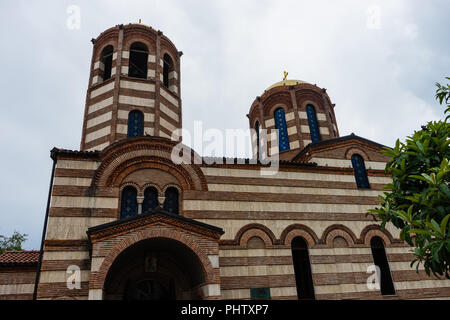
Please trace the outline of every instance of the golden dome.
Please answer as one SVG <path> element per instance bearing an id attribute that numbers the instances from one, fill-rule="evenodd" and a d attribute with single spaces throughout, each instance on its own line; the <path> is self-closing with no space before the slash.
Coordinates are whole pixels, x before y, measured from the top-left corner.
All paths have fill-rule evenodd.
<path id="1" fill-rule="evenodd" d="M 276 83 L 267 88 L 266 91 L 267 91 L 275 87 L 284 86 L 290 86 L 302 83 L 307 83 L 307 82 L 300 80 L 283 80 L 281 81 Z"/>

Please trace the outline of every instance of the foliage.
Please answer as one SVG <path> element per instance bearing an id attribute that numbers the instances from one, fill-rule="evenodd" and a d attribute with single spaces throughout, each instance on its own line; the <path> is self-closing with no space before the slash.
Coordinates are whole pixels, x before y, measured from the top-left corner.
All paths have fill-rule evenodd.
<path id="1" fill-rule="evenodd" d="M 381 152 L 393 159 L 386 166 L 386 172 L 391 172 L 393 181 L 385 187 L 391 191 L 381 196 L 382 202 L 380 207 L 369 210 L 367 214 L 372 214 L 375 219 L 380 218 L 383 229 L 388 221 L 401 230 L 400 237 L 414 248 L 415 259 L 411 262 L 411 266 L 416 265 L 416 271 L 422 262 L 427 274 L 440 275 L 450 279 L 450 238 L 449 231 L 450 209 L 450 146 L 450 131 L 449 114 L 444 121 L 430 122 L 419 131 L 415 131 L 413 135 L 408 137 L 404 143 L 397 140 L 394 149 L 387 148 Z M 446 107 L 444 114 L 450 113 L 450 85 L 444 86 L 437 82 L 436 98 L 442 105 L 445 101 Z"/>
<path id="2" fill-rule="evenodd" d="M 16 231 L 14 231 L 13 235 L 9 238 L 2 235 L 0 235 L 0 254 L 1 254 L 6 251 L 13 250 L 19 251 L 22 250 L 22 243 L 27 240 L 27 234 L 22 234 Z"/>

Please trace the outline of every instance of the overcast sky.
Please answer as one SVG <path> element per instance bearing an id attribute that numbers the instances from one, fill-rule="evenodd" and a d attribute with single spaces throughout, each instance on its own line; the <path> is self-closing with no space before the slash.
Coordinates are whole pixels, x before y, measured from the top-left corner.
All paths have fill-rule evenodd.
<path id="1" fill-rule="evenodd" d="M 139 21 L 165 33 L 184 54 L 181 61 L 181 76 L 184 128 L 192 130 L 194 120 L 201 120 L 205 129 L 248 128 L 247 114 L 252 101 L 272 84 L 282 79 L 284 69 L 289 72 L 288 78 L 303 80 L 327 89 L 333 103 L 341 136 L 353 133 L 392 147 L 397 138 L 403 138 L 428 121 L 442 118 L 443 110 L 434 99 L 435 83 L 450 75 L 450 46 L 449 1 L 298 1 L 237 0 L 123 1 L 32 1 L 4 0 L 0 3 L 1 71 L 0 140 L 2 177 L 0 185 L 0 234 L 10 236 L 14 230 L 29 234 L 25 249 L 39 249 L 52 164 L 48 151 L 54 146 L 69 149 L 79 149 L 85 100 L 92 50 L 91 39 L 109 27 Z M 70 29 L 67 24 L 70 14 L 66 9 L 75 4 L 80 10 L 80 29 Z"/>

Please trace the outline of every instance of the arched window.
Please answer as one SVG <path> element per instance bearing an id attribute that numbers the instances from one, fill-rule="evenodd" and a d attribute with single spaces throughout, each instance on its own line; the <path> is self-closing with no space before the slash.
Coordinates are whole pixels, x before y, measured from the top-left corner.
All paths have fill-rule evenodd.
<path id="1" fill-rule="evenodd" d="M 143 211 L 144 213 L 150 210 L 154 210 L 159 205 L 158 198 L 158 190 L 154 187 L 147 187 L 144 192 Z"/>
<path id="2" fill-rule="evenodd" d="M 179 212 L 179 203 L 178 199 L 179 197 L 177 188 L 173 187 L 166 188 L 165 195 L 164 210 L 174 214 L 178 214 Z"/>
<path id="3" fill-rule="evenodd" d="M 353 154 L 351 158 L 351 160 L 354 171 L 355 178 L 357 185 L 358 188 L 367 189 L 371 188 L 368 179 L 367 172 L 365 167 L 364 160 L 359 154 Z"/>
<path id="4" fill-rule="evenodd" d="M 166 52 L 163 57 L 163 85 L 168 88 L 169 88 L 169 76 L 170 72 L 174 71 L 174 67 L 172 58 Z"/>
<path id="5" fill-rule="evenodd" d="M 135 42 L 130 46 L 129 63 L 129 69 L 128 76 L 137 78 L 141 78 L 146 79 L 147 77 L 147 69 L 148 53 L 148 49 L 146 45 L 140 42 Z"/>
<path id="6" fill-rule="evenodd" d="M 259 128 L 259 124 L 258 120 L 255 124 L 256 138 L 256 150 L 257 158 L 260 159 L 261 159 L 261 156 L 260 151 L 261 153 L 260 146 L 260 135 Z"/>
<path id="7" fill-rule="evenodd" d="M 279 150 L 280 152 L 288 150 L 290 150 L 289 139 L 287 131 L 287 127 L 286 122 L 284 109 L 283 108 L 279 108 L 274 112 L 275 124 L 277 130 L 278 128 L 279 132 Z"/>
<path id="8" fill-rule="evenodd" d="M 383 242 L 380 237 L 375 236 L 371 240 L 371 247 L 374 263 L 375 265 L 379 267 L 380 273 L 380 288 L 382 295 L 394 295 L 395 291 L 388 262 Z"/>
<path id="9" fill-rule="evenodd" d="M 108 45 L 102 50 L 101 57 L 101 61 L 103 65 L 104 69 L 103 70 L 103 81 L 107 80 L 107 79 L 111 78 L 112 63 L 113 53 L 113 47 L 112 45 Z"/>
<path id="10" fill-rule="evenodd" d="M 123 189 L 122 193 L 121 202 L 121 213 L 120 218 L 122 219 L 134 216 L 138 215 L 137 214 L 137 192 L 135 188 L 131 186 L 128 186 Z"/>
<path id="11" fill-rule="evenodd" d="M 313 300 L 315 299 L 313 282 L 308 250 L 307 243 L 302 237 L 295 237 L 292 241 L 292 255 L 293 259 L 297 290 L 298 298 L 301 300 Z"/>
<path id="12" fill-rule="evenodd" d="M 128 137 L 134 137 L 143 136 L 144 130 L 144 116 L 142 112 L 137 110 L 134 110 L 129 113 L 128 118 Z"/>
<path id="13" fill-rule="evenodd" d="M 317 119 L 316 112 L 314 106 L 310 105 L 306 105 L 306 110 L 310 132 L 311 139 L 313 143 L 321 141 L 321 138 Z"/>

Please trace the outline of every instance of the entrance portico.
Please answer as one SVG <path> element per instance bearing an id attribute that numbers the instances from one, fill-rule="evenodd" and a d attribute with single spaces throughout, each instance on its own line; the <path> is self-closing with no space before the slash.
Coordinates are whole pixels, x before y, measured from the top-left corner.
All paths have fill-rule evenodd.
<path id="1" fill-rule="evenodd" d="M 102 299 L 215 299 L 220 298 L 220 276 L 218 258 L 218 240 L 223 233 L 222 229 L 180 216 L 171 214 L 160 209 L 151 212 L 145 213 L 139 216 L 102 225 L 91 228 L 87 231 L 92 247 L 91 273 L 89 285 L 89 299 L 97 300 Z"/>

